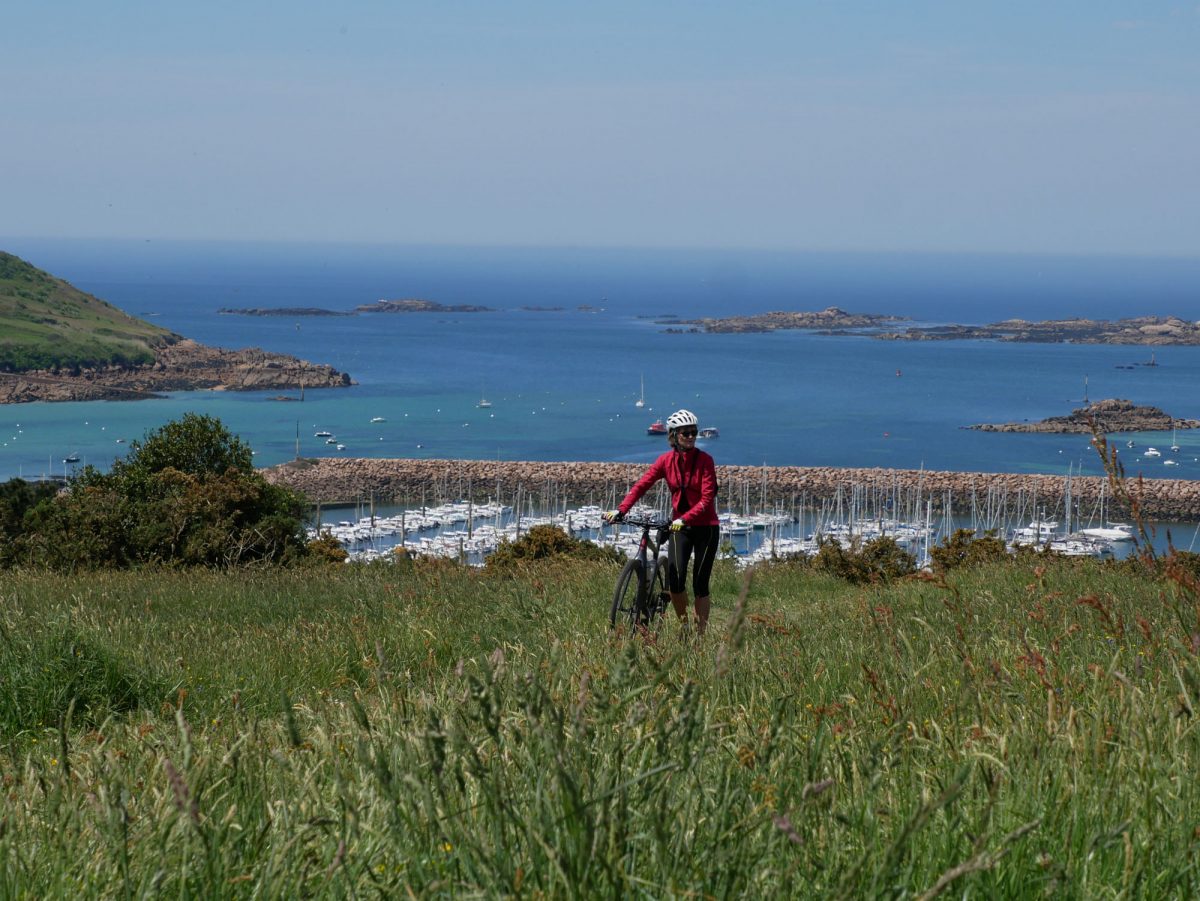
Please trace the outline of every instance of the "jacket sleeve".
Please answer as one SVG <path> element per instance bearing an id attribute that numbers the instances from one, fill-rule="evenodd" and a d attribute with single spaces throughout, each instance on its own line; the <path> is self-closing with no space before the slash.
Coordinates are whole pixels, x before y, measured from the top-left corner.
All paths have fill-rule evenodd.
<path id="1" fill-rule="evenodd" d="M 665 475 L 665 464 L 664 457 L 660 456 L 633 486 L 618 507 L 619 511 L 623 515 L 627 514 L 634 505 L 649 489 L 654 484 Z"/>
<path id="2" fill-rule="evenodd" d="M 717 492 L 717 485 L 714 462 L 711 456 L 705 454 L 700 460 L 700 500 L 681 516 L 686 525 L 693 525 L 705 519 L 711 511 L 715 509 L 715 500 Z"/>

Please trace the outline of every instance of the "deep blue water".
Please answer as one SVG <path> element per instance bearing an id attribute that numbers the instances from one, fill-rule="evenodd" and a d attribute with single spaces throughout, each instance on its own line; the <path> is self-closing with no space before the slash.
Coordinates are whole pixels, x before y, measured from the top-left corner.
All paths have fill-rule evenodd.
<path id="1" fill-rule="evenodd" d="M 1150 348 L 948 342 L 912 343 L 790 333 L 742 335 L 666 335 L 649 317 L 670 314 L 691 317 L 826 307 L 908 315 L 921 322 L 989 322 L 1004 318 L 1119 317 L 1151 313 L 1200 319 L 1200 260 L 944 255 L 797 254 L 678 251 L 412 248 L 60 241 L 4 239 L 2 247 L 136 315 L 208 344 L 285 351 L 348 371 L 360 384 L 348 390 L 307 391 L 303 404 L 278 402 L 257 394 L 191 393 L 136 403 L 38 404 L 0 407 L 0 477 L 62 471 L 68 452 L 102 467 L 128 446 L 119 444 L 190 410 L 217 415 L 251 444 L 263 466 L 293 457 L 298 432 L 303 455 L 336 454 L 312 433 L 327 428 L 346 445 L 345 456 L 648 461 L 665 443 L 644 434 L 648 421 L 685 406 L 722 431 L 707 447 L 721 463 L 1098 473 L 1096 457 L 1082 436 L 1002 435 L 963 430 L 968 423 L 1033 419 L 1066 413 L 1088 398 L 1119 397 L 1156 405 L 1176 416 L 1199 418 L 1200 348 L 1156 348 L 1156 367 L 1116 368 L 1149 361 Z M 486 305 L 495 313 L 374 315 L 339 318 L 242 317 L 217 314 L 220 307 L 316 306 L 339 309 L 401 296 Z M 1174 455 L 1171 434 L 1135 434 L 1136 449 L 1122 448 L 1129 472 L 1194 479 L 1200 472 L 1200 432 L 1179 432 Z M 1159 460 L 1141 459 L 1138 452 L 1153 444 L 1165 452 Z M 644 372 L 647 410 L 633 407 Z M 524 312 L 522 306 L 562 306 L 564 312 Z M 476 408 L 483 394 L 494 406 Z M 583 303 L 604 311 L 580 312 Z"/>

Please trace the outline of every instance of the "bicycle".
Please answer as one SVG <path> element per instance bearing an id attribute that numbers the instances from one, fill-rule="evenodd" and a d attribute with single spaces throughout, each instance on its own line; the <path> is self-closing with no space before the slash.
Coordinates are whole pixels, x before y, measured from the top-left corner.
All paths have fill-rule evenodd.
<path id="1" fill-rule="evenodd" d="M 642 532 L 636 556 L 627 562 L 618 579 L 610 612 L 610 625 L 614 628 L 621 622 L 627 622 L 632 626 L 645 628 L 658 616 L 663 614 L 670 603 L 667 581 L 668 559 L 663 547 L 663 535 L 670 524 L 669 520 L 646 516 L 626 516 L 617 521 L 642 528 Z M 652 538 L 651 531 L 658 533 Z"/>

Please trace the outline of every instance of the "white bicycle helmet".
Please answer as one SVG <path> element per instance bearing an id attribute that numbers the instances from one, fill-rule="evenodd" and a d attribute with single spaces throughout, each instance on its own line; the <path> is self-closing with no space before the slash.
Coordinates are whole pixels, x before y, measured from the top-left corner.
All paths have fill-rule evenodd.
<path id="1" fill-rule="evenodd" d="M 669 416 L 666 423 L 669 429 L 673 431 L 680 428 L 688 426 L 695 426 L 699 423 L 696 415 L 690 411 L 685 409 L 680 409 Z"/>

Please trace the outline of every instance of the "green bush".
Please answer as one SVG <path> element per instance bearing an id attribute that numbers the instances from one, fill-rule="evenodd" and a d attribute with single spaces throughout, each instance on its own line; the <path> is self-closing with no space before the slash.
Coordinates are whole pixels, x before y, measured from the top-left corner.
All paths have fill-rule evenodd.
<path id="1" fill-rule="evenodd" d="M 304 556 L 307 550 L 303 521 L 305 502 L 291 490 L 268 483 L 253 467 L 249 448 L 214 418 L 190 414 L 147 435 L 145 442 L 132 442 L 129 457 L 116 463 L 107 475 L 87 466 L 60 496 L 46 500 L 25 515 L 22 532 L 13 543 L 12 560 L 62 570 L 122 567 L 144 564 L 228 566 L 260 561 L 286 563 Z"/>
<path id="2" fill-rule="evenodd" d="M 10 565 L 13 561 L 16 550 L 16 543 L 25 531 L 25 518 L 28 513 L 44 501 L 48 501 L 56 495 L 60 486 L 53 482 L 30 483 L 16 477 L 0 485 L 0 566 Z"/>
<path id="3" fill-rule="evenodd" d="M 939 545 L 930 549 L 931 562 L 935 571 L 942 572 L 957 568 L 988 564 L 1011 559 L 1004 541 L 996 536 L 995 530 L 989 530 L 979 537 L 973 529 L 957 529 L 952 536 L 944 537 Z"/>
<path id="4" fill-rule="evenodd" d="M 485 569 L 499 570 L 532 560 L 562 557 L 617 562 L 623 559 L 618 551 L 572 537 L 559 527 L 551 525 L 533 526 L 522 538 L 512 542 L 502 542 L 498 548 L 486 558 Z"/>
<path id="5" fill-rule="evenodd" d="M 315 538 L 308 541 L 306 550 L 309 563 L 318 565 L 325 564 L 342 564 L 349 558 L 349 553 L 335 537 L 328 531 L 324 531 Z M 399 550 L 404 550 L 402 544 Z"/>
<path id="6" fill-rule="evenodd" d="M 833 576 L 857 584 L 888 582 L 916 572 L 916 564 L 913 556 L 901 548 L 893 537 L 883 536 L 864 543 L 854 542 L 848 549 L 832 537 L 819 539 L 818 552 L 810 558 L 803 558 L 804 565 L 818 572 Z"/>

